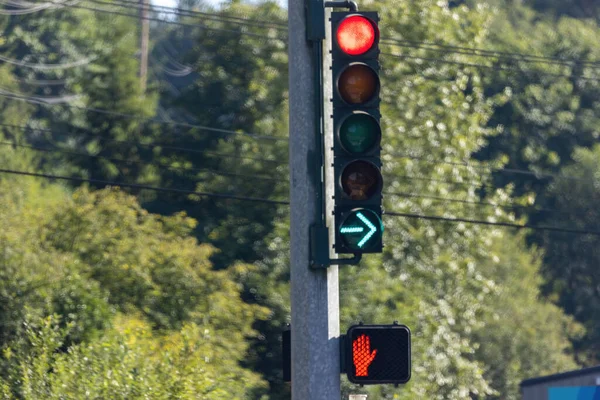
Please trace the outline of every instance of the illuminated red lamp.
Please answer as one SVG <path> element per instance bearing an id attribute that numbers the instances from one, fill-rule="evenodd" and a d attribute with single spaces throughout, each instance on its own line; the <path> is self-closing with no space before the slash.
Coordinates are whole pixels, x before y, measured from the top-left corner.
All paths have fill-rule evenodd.
<path id="1" fill-rule="evenodd" d="M 372 21 L 365 17 L 360 15 L 351 15 L 340 22 L 336 33 L 336 37 L 338 45 L 343 52 L 352 56 L 357 56 L 367 53 L 375 44 L 378 38 L 379 33 L 377 27 Z"/>
<path id="2" fill-rule="evenodd" d="M 376 356 L 377 352 L 377 348 L 371 351 L 370 344 L 370 336 L 363 334 L 353 341 L 352 346 L 353 363 L 355 367 L 355 375 L 358 377 L 369 377 L 368 368 L 371 364 Z"/>

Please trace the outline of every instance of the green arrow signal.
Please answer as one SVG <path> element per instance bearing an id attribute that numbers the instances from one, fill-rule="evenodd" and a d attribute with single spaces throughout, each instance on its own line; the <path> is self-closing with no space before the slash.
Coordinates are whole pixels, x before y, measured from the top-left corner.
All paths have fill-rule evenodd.
<path id="1" fill-rule="evenodd" d="M 336 240 L 336 246 L 341 246 L 335 250 L 342 248 L 346 252 L 373 252 L 380 251 L 381 245 L 381 237 L 384 229 L 383 224 L 378 214 L 374 211 L 367 208 L 357 208 L 348 212 L 343 215 L 344 220 L 337 229 Z"/>
<path id="2" fill-rule="evenodd" d="M 360 240 L 357 244 L 358 248 L 362 248 L 367 242 L 377 231 L 376 226 L 364 216 L 361 212 L 357 212 L 356 216 L 369 230 Z M 345 226 L 340 229 L 340 233 L 344 234 L 359 233 L 365 232 L 365 227 L 361 226 Z"/>
<path id="3" fill-rule="evenodd" d="M 375 226 L 361 213 L 359 212 L 356 216 L 371 230 L 359 241 L 358 246 L 362 248 L 365 243 L 372 237 L 377 230 Z"/>

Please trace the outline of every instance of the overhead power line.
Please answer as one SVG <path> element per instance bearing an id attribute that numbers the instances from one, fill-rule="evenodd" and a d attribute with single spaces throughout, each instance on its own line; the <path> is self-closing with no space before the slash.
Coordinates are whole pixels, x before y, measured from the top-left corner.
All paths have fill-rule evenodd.
<path id="1" fill-rule="evenodd" d="M 104 160 L 112 162 L 121 163 L 146 167 L 157 167 L 173 171 L 188 172 L 208 172 L 215 175 L 229 176 L 237 178 L 264 180 L 279 182 L 284 182 L 281 179 L 265 176 L 245 174 L 241 174 L 216 170 L 211 168 L 183 167 L 178 167 L 163 163 L 155 162 L 151 163 L 101 155 L 85 153 L 62 149 L 58 146 L 52 145 L 53 149 L 50 149 L 42 147 L 11 142 L 6 142 L 0 141 L 0 146 L 8 146 L 28 149 L 39 152 L 53 153 L 57 153 L 74 156 L 88 158 Z M 196 179 L 194 182 L 199 183 Z"/>
<path id="2" fill-rule="evenodd" d="M 195 23 L 195 24 L 162 19 L 154 17 L 144 17 L 143 19 L 172 25 L 193 27 L 200 28 L 212 31 L 233 33 L 245 36 L 251 36 L 268 40 L 285 41 L 278 37 L 273 37 L 262 34 L 258 34 L 250 32 L 230 29 L 211 27 L 204 24 Z M 66 5 L 66 7 L 82 9 L 97 12 L 128 17 L 138 19 L 141 17 L 137 14 L 133 14 L 117 11 L 78 5 Z"/>
<path id="3" fill-rule="evenodd" d="M 575 74 L 573 75 L 560 74 L 533 70 L 525 70 L 497 65 L 486 65 L 473 63 L 469 63 L 443 59 L 439 58 L 434 58 L 428 57 L 397 54 L 385 52 L 381 52 L 382 55 L 388 56 L 400 59 L 417 60 L 427 61 L 455 65 L 465 67 L 470 67 L 480 69 L 484 69 L 505 71 L 517 73 L 535 73 L 539 75 L 546 76 L 564 78 L 574 78 L 589 81 L 600 82 L 600 78 L 593 78 Z"/>
<path id="4" fill-rule="evenodd" d="M 78 67 L 89 64 L 91 62 L 96 58 L 94 57 L 89 57 L 70 62 L 57 64 L 37 63 L 32 63 L 11 58 L 0 55 L 0 61 L 15 65 L 22 67 L 30 68 L 36 70 L 45 70 L 68 69 Z"/>
<path id="5" fill-rule="evenodd" d="M 267 204 L 282 205 L 289 205 L 289 201 L 274 200 L 256 197 L 240 196 L 232 194 L 204 192 L 172 188 L 168 188 L 139 184 L 135 184 L 96 179 L 88 178 L 71 177 L 40 173 L 37 173 L 1 168 L 0 173 L 25 176 L 42 178 L 56 180 L 70 181 L 84 183 L 90 183 L 111 186 L 117 186 L 143 190 L 149 190 L 153 191 L 195 195 L 202 197 L 227 199 L 251 202 L 258 202 Z"/>
<path id="6" fill-rule="evenodd" d="M 458 54 L 492 58 L 498 58 L 511 61 L 519 62 L 540 63 L 544 64 L 573 66 L 575 64 L 583 65 L 595 68 L 600 68 L 600 61 L 583 60 L 546 56 L 539 56 L 528 54 L 476 48 L 438 44 L 428 42 L 391 39 L 382 39 L 380 43 L 384 44 L 408 48 L 429 50 L 446 54 Z"/>
<path id="7" fill-rule="evenodd" d="M 221 22 L 228 22 L 242 25 L 246 25 L 269 29 L 274 29 L 287 31 L 287 24 L 279 23 L 271 21 L 259 20 L 232 16 L 221 13 L 214 13 L 204 12 L 176 7 L 171 7 L 155 5 L 146 6 L 138 2 L 134 2 L 125 0 L 103 1 L 99 0 L 87 0 L 90 2 L 103 5 L 110 5 L 139 10 L 143 9 L 160 13 L 170 14 L 179 16 L 194 17 L 204 20 L 209 20 Z"/>
<path id="8" fill-rule="evenodd" d="M 0 14 L 12 16 L 29 14 L 44 10 L 51 9 L 58 9 L 64 7 L 64 1 L 66 0 L 60 1 L 56 0 L 39 4 L 34 3 L 25 1 L 20 2 L 18 1 L 4 0 L 0 2 L 0 3 L 8 6 L 18 8 L 14 10 L 0 9 Z M 80 1 L 76 0 L 68 4 L 75 4 Z"/>
<path id="9" fill-rule="evenodd" d="M 42 178 L 54 180 L 61 180 L 78 182 L 83 183 L 91 183 L 112 186 L 126 187 L 135 189 L 195 195 L 202 197 L 228 199 L 278 205 L 290 205 L 289 201 L 242 196 L 230 194 L 203 192 L 194 191 L 182 189 L 158 187 L 154 186 L 138 184 L 133 184 L 95 179 L 90 179 L 29 172 L 9 169 L 0 169 L 0 173 Z M 583 230 L 545 226 L 539 226 L 527 224 L 519 224 L 503 222 L 494 222 L 474 219 L 458 218 L 397 212 L 387 212 L 386 215 L 409 218 L 427 220 L 450 223 L 462 223 L 520 229 L 527 229 L 576 234 L 600 236 L 600 231 Z"/>
<path id="10" fill-rule="evenodd" d="M 230 130 L 180 122 L 159 120 L 142 116 L 103 109 L 71 105 L 61 105 L 64 107 L 103 114 L 122 117 L 147 123 L 151 123 L 181 127 L 208 131 L 221 134 L 246 136 L 261 140 L 283 141 L 287 141 L 287 138 L 266 135 L 262 135 L 241 131 Z M 0 92 L 0 96 L 15 100 L 29 102 L 35 104 L 40 104 L 38 100 L 29 96 L 11 95 Z M 49 106 L 55 106 L 54 104 Z"/>
<path id="11" fill-rule="evenodd" d="M 504 222 L 494 222 L 482 220 L 462 218 L 453 218 L 434 215 L 428 215 L 408 213 L 398 212 L 386 212 L 386 215 L 409 218 L 435 221 L 451 223 L 464 223 L 469 224 L 493 226 L 520 229 L 531 229 L 535 230 L 557 232 L 575 234 L 600 236 L 600 231 L 586 230 L 563 228 L 548 226 L 541 226 L 526 224 L 520 224 Z"/>
<path id="12" fill-rule="evenodd" d="M 417 193 L 399 192 L 383 192 L 384 195 L 394 196 L 408 198 L 413 198 L 429 200 L 444 203 L 456 203 L 477 206 L 499 208 L 507 210 L 519 210 L 541 212 L 566 215 L 583 215 L 582 213 L 575 211 L 570 212 L 547 208 L 538 207 L 531 205 L 532 206 L 513 204 L 514 205 L 506 204 L 499 204 L 491 202 L 466 200 Z"/>
<path id="13" fill-rule="evenodd" d="M 287 165 L 278 160 L 273 159 L 225 153 L 216 152 L 208 150 L 190 148 L 190 147 L 175 146 L 170 144 L 159 142 L 149 142 L 143 143 L 136 141 L 129 141 L 106 138 L 99 134 L 96 134 L 83 130 L 76 135 L 79 137 L 87 137 L 100 139 L 108 143 L 122 144 L 134 147 L 140 147 L 152 149 L 158 148 L 180 152 L 224 159 L 236 159 L 254 161 L 268 163 L 273 166 L 280 166 Z M 0 123 L 0 126 L 10 128 L 26 131 L 42 132 L 54 135 L 66 132 L 57 132 L 49 129 L 28 127 L 24 126 Z"/>
<path id="14" fill-rule="evenodd" d="M 461 161 L 431 160 L 430 157 L 419 155 L 386 152 L 384 155 L 404 159 L 417 160 L 432 165 L 448 165 L 466 168 L 472 168 L 480 171 L 484 170 L 490 173 L 496 173 L 514 175 L 528 176 L 537 180 L 548 179 L 554 179 L 558 178 L 573 181 L 587 182 L 585 179 L 562 174 L 543 172 L 537 172 L 525 169 L 511 168 L 498 168 L 485 164 L 477 160 L 478 164 L 474 164 L 473 162 Z"/>
<path id="15" fill-rule="evenodd" d="M 27 96 L 37 102 L 51 105 L 55 104 L 68 103 L 79 99 L 83 96 L 79 95 L 65 95 L 61 96 Z M 12 92 L 0 87 L 0 95 L 19 96 L 25 96 L 22 94 Z"/>

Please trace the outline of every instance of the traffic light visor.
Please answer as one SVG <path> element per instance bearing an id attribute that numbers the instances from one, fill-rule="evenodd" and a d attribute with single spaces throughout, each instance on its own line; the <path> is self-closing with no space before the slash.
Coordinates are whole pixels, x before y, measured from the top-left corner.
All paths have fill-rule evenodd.
<path id="1" fill-rule="evenodd" d="M 343 101 L 350 105 L 363 105 L 373 100 L 379 92 L 379 78 L 376 72 L 371 68 L 365 64 L 359 63 L 352 63 L 342 71 L 337 82 L 337 89 Z"/>
<path id="2" fill-rule="evenodd" d="M 339 139 L 342 146 L 345 151 L 352 155 L 362 155 L 371 151 L 380 144 L 381 136 L 381 129 L 379 124 L 375 118 L 368 114 L 363 112 L 357 112 L 350 115 L 344 119 L 339 129 Z"/>
<path id="3" fill-rule="evenodd" d="M 352 56 L 356 56 L 361 55 L 369 51 L 376 43 L 378 34 L 377 27 L 374 22 L 361 15 L 351 15 L 341 21 L 337 28 L 336 38 L 339 48 L 345 53 Z"/>

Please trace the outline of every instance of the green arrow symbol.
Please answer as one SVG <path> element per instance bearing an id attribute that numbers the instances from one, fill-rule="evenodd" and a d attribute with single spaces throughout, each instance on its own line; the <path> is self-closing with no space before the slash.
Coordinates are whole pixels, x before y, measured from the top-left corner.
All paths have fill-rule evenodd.
<path id="1" fill-rule="evenodd" d="M 341 229 L 341 233 L 359 233 L 364 231 L 364 228 L 362 227 L 344 227 Z"/>
<path id="2" fill-rule="evenodd" d="M 370 229 L 368 233 L 357 243 L 358 247 L 363 247 L 366 242 L 374 235 L 377 230 L 377 229 L 362 213 L 358 212 L 357 217 Z"/>

